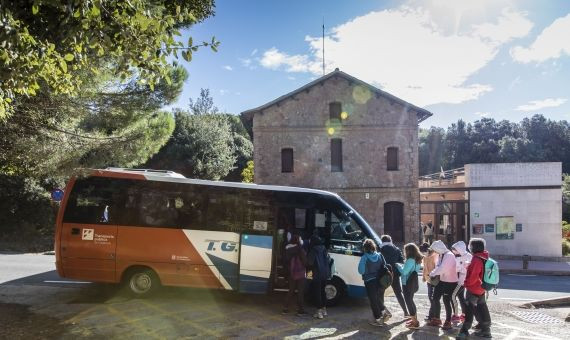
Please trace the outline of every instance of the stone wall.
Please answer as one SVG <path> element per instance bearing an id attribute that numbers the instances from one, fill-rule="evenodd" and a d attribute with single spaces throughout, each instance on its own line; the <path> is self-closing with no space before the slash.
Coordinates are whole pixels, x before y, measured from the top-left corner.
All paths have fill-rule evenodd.
<path id="1" fill-rule="evenodd" d="M 383 203 L 391 201 L 404 202 L 404 224 L 406 241 L 418 239 L 417 232 L 419 222 L 418 205 L 418 129 L 416 113 L 396 101 L 388 99 L 362 85 L 353 83 L 342 77 L 332 77 L 304 91 L 273 105 L 254 115 L 253 127 L 254 137 L 255 182 L 261 184 L 288 185 L 322 189 L 337 192 L 359 211 L 379 234 L 384 230 Z M 343 172 L 331 172 L 331 153 L 330 146 L 332 138 L 342 138 Z M 292 148 L 294 153 L 294 173 L 281 173 L 281 148 Z M 398 147 L 399 171 L 386 171 L 386 155 L 388 147 Z M 339 101 L 347 117 L 337 124 L 329 120 L 329 103 Z M 367 192 L 370 198 L 365 198 Z"/>

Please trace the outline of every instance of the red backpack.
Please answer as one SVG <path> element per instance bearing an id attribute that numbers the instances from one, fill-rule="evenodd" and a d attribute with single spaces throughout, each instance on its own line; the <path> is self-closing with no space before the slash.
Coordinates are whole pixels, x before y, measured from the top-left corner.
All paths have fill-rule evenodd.
<path id="1" fill-rule="evenodd" d="M 294 256 L 291 258 L 290 265 L 290 271 L 291 279 L 296 280 L 302 279 L 305 278 L 306 269 L 305 268 L 299 256 Z"/>

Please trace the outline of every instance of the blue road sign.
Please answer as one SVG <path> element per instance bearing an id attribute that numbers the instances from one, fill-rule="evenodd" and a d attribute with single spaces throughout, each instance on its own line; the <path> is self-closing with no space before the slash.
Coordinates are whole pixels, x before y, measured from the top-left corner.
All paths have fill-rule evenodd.
<path id="1" fill-rule="evenodd" d="M 51 192 L 51 196 L 52 200 L 60 202 L 63 198 L 64 194 L 63 190 L 59 189 L 55 189 Z"/>

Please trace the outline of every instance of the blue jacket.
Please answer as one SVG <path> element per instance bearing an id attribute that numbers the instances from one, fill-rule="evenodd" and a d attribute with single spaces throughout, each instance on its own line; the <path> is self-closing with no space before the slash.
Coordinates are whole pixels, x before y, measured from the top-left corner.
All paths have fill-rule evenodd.
<path id="1" fill-rule="evenodd" d="M 421 269 L 421 265 L 416 262 L 414 258 L 410 258 L 405 261 L 405 262 L 403 266 L 400 264 L 397 265 L 398 272 L 401 274 L 401 281 L 402 285 L 406 285 L 408 278 L 412 275 L 417 275 L 417 274 Z"/>
<path id="2" fill-rule="evenodd" d="M 379 253 L 376 252 L 372 253 L 364 253 L 361 258 L 359 262 L 358 269 L 359 274 L 361 274 L 364 282 L 367 282 L 377 278 L 378 277 L 378 273 L 383 267 L 385 263 L 384 257 Z"/>

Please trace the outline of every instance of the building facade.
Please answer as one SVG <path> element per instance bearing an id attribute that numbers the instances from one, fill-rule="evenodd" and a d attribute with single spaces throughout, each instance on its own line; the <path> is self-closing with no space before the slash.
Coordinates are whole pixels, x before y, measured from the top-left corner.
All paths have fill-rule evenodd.
<path id="1" fill-rule="evenodd" d="M 470 238 L 477 237 L 485 239 L 488 248 L 492 255 L 513 256 L 519 257 L 525 255 L 544 257 L 561 257 L 562 183 L 562 164 L 558 162 L 537 162 L 535 163 L 500 163 L 468 164 L 463 168 L 446 171 L 445 173 L 422 176 L 420 180 L 420 209 L 421 221 L 425 223 L 433 222 L 434 230 L 434 239 L 440 239 L 450 245 L 459 240 L 468 242 Z"/>
<path id="2" fill-rule="evenodd" d="M 260 107 L 242 113 L 242 117 L 253 120 L 254 160 L 254 179 L 256 183 L 308 187 L 336 192 L 355 208 L 379 234 L 384 233 L 390 234 L 397 243 L 419 239 L 418 142 L 418 124 L 432 114 L 361 81 L 338 69 L 296 90 Z"/>

